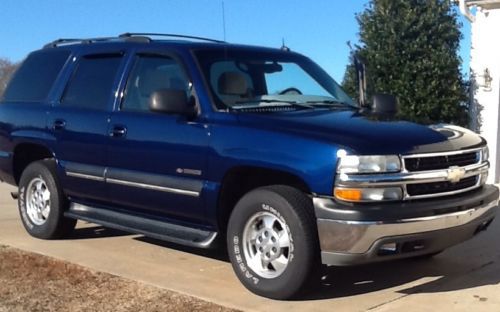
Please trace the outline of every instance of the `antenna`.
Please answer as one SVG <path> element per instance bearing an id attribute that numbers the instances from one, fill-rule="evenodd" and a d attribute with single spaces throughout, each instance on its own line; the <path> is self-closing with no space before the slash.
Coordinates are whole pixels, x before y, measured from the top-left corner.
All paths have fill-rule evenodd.
<path id="1" fill-rule="evenodd" d="M 282 51 L 286 51 L 286 52 L 290 51 L 290 48 L 285 45 L 285 40 L 283 36 L 282 39 L 282 44 L 281 49 Z"/>
<path id="2" fill-rule="evenodd" d="M 223 40 L 226 41 L 226 28 L 225 13 L 225 9 L 224 0 L 221 1 L 222 9 L 222 19 L 223 35 Z"/>

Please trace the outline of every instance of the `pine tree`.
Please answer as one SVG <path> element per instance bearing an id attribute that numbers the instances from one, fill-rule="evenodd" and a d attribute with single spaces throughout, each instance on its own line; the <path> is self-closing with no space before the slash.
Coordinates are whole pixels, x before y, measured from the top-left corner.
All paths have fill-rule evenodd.
<path id="1" fill-rule="evenodd" d="M 468 113 L 466 85 L 460 71 L 461 61 L 458 52 L 461 35 L 458 14 L 448 0 L 371 0 L 363 12 L 356 16 L 360 28 L 359 39 L 360 45 L 354 50 L 366 63 L 369 90 L 367 94 L 380 93 L 389 93 L 397 96 L 400 104 L 400 114 L 402 118 L 422 123 L 448 122 L 463 125 L 468 125 Z M 356 96 L 355 72 L 352 64 L 347 66 L 343 86 L 352 96 Z"/>

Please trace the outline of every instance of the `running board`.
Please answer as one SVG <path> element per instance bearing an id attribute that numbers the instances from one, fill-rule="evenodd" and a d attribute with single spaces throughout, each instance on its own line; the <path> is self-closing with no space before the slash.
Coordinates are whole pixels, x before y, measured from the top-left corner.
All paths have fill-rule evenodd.
<path id="1" fill-rule="evenodd" d="M 66 217 L 83 220 L 119 230 L 140 234 L 150 237 L 175 243 L 200 248 L 209 248 L 216 237 L 217 232 L 212 232 L 160 221 L 99 208 L 92 207 L 76 203 L 71 203 L 68 211 L 64 213 Z"/>

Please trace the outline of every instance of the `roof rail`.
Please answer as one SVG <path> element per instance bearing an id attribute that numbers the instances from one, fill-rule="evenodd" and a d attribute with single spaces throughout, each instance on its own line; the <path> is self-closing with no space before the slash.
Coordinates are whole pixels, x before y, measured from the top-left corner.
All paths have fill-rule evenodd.
<path id="1" fill-rule="evenodd" d="M 125 41 L 144 42 L 148 42 L 152 41 L 148 38 L 138 36 L 133 38 L 117 37 L 106 37 L 84 38 L 79 39 L 73 38 L 63 38 L 55 40 L 43 46 L 43 48 L 49 48 L 72 44 L 79 44 L 77 43 L 87 44 L 96 42 L 117 41 Z"/>
<path id="2" fill-rule="evenodd" d="M 74 38 L 64 38 L 55 40 L 49 43 L 44 45 L 43 48 L 51 48 L 65 45 L 76 44 L 86 44 L 98 42 L 117 41 L 148 42 L 152 40 L 149 36 L 160 37 L 182 38 L 189 39 L 198 40 L 219 43 L 225 43 L 224 41 L 201 37 L 185 35 L 173 34 L 149 33 L 123 33 L 116 37 L 106 37 L 84 38 L 80 39 Z"/>
<path id="3" fill-rule="evenodd" d="M 192 39 L 196 40 L 212 42 L 217 43 L 225 43 L 225 41 L 208 38 L 204 37 L 185 35 L 174 34 L 152 33 L 131 33 L 127 32 L 119 35 L 119 38 L 127 38 L 140 36 L 143 37 L 148 37 L 152 36 L 159 37 L 166 37 L 179 38 Z"/>

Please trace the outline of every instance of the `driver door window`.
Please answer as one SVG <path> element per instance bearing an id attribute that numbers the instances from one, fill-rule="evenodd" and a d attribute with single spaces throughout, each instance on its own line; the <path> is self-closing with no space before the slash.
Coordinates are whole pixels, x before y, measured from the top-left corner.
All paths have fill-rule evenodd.
<path id="1" fill-rule="evenodd" d="M 128 80 L 125 92 L 125 97 L 121 109 L 124 111 L 149 111 L 149 99 L 152 93 L 161 89 L 169 89 L 184 90 L 189 99 L 190 93 L 190 82 L 177 61 L 172 58 L 165 56 L 160 56 L 140 55 L 137 59 Z"/>
<path id="2" fill-rule="evenodd" d="M 245 68 L 244 65 L 237 66 L 234 61 L 220 61 L 222 62 L 217 62 L 212 65 L 210 71 L 210 82 L 214 92 L 219 99 L 227 105 L 231 106 L 237 104 L 238 102 L 251 99 L 255 91 L 254 83 L 252 78 L 248 72 L 244 72 L 244 70 L 248 71 L 248 68 Z"/>

